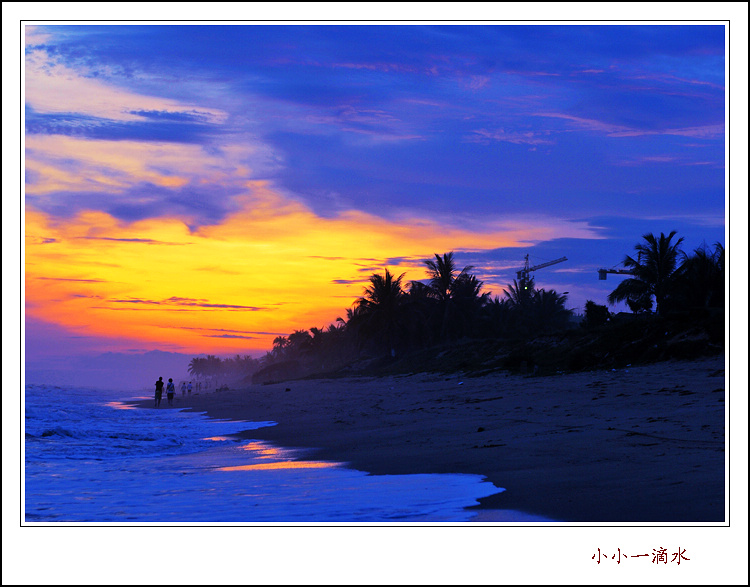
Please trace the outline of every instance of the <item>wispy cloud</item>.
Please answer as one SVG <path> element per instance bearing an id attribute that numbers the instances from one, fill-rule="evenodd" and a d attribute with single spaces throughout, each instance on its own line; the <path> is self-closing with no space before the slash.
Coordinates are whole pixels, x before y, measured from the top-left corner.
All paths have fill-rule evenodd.
<path id="1" fill-rule="evenodd" d="M 98 240 L 128 243 L 133 243 L 153 245 L 160 245 L 183 246 L 188 243 L 168 242 L 151 239 L 135 238 L 118 238 L 95 236 L 81 236 L 74 238 L 85 240 Z"/>
<path id="2" fill-rule="evenodd" d="M 425 67 L 410 65 L 399 62 L 341 62 L 337 63 L 332 63 L 329 67 L 338 68 L 375 71 L 386 73 L 395 73 L 422 74 L 434 75 L 435 71 L 434 67 Z"/>
<path id="3" fill-rule="evenodd" d="M 106 280 L 98 279 L 74 278 L 47 277 L 43 276 L 37 276 L 34 278 L 39 280 L 62 281 L 76 282 L 93 283 L 104 283 Z"/>
<path id="4" fill-rule="evenodd" d="M 252 177 L 258 151 L 251 142 L 241 146 L 228 146 L 218 150 L 209 150 L 199 145 L 123 141 L 93 140 L 61 135 L 28 135 L 26 141 L 26 204 L 48 213 L 66 216 L 85 210 L 103 210 L 126 221 L 178 212 L 190 224 L 214 223 L 237 208 L 231 197 L 246 190 L 246 184 Z"/>
<path id="5" fill-rule="evenodd" d="M 558 72 L 552 72 L 537 70 L 539 71 L 523 70 L 507 70 L 503 72 L 507 75 L 519 76 L 528 77 L 560 77 L 562 74 Z"/>
<path id="6" fill-rule="evenodd" d="M 725 89 L 724 85 L 706 80 L 682 77 L 664 73 L 659 74 L 649 74 L 635 75 L 629 76 L 633 79 L 648 80 L 671 83 L 680 85 L 685 84 L 703 86 L 718 90 L 723 92 Z"/>
<path id="7" fill-rule="evenodd" d="M 583 130 L 603 133 L 607 136 L 616 138 L 661 135 L 667 135 L 709 139 L 721 138 L 724 134 L 724 124 L 710 124 L 702 126 L 675 128 L 664 128 L 654 129 L 636 128 L 610 123 L 595 119 L 590 119 L 559 112 L 540 112 L 532 115 L 536 116 L 560 119 L 570 122 L 573 127 Z"/>
<path id="8" fill-rule="evenodd" d="M 249 335 L 223 334 L 203 334 L 202 336 L 209 338 L 231 339 L 250 340 L 255 340 L 259 337 L 255 336 Z"/>
<path id="9" fill-rule="evenodd" d="M 204 309 L 239 310 L 248 311 L 257 311 L 268 310 L 271 308 L 262 307 L 228 304 L 209 303 L 208 300 L 203 300 L 186 298 L 173 297 L 160 300 L 138 299 L 133 298 L 127 299 L 113 299 L 108 301 L 119 304 L 140 304 L 162 306 L 186 306 Z"/>
<path id="10" fill-rule="evenodd" d="M 702 126 L 678 128 L 670 128 L 655 130 L 646 130 L 632 129 L 609 132 L 609 136 L 618 137 L 630 137 L 656 135 L 667 135 L 706 139 L 715 139 L 724 137 L 725 128 L 723 123 L 719 124 L 713 124 Z"/>
<path id="11" fill-rule="evenodd" d="M 218 335 L 235 336 L 238 338 L 256 338 L 259 336 L 277 335 L 288 334 L 279 332 L 278 333 L 258 331 L 250 331 L 226 329 L 207 328 L 203 328 L 183 326 L 182 330 L 203 332 L 205 336 L 220 336 Z"/>
<path id="12" fill-rule="evenodd" d="M 594 119 L 585 118 L 560 112 L 540 112 L 531 114 L 535 116 L 553 118 L 569 121 L 575 127 L 584 130 L 606 133 L 611 136 L 615 133 L 620 133 L 631 132 L 634 130 L 626 126 L 609 123 Z"/>
<path id="13" fill-rule="evenodd" d="M 473 142 L 487 143 L 491 141 L 500 141 L 515 144 L 540 145 L 543 144 L 553 144 L 554 141 L 549 138 L 542 138 L 542 133 L 531 131 L 522 132 L 512 131 L 508 132 L 503 129 L 491 130 L 483 129 L 473 130 L 472 134 L 466 136 L 465 140 Z M 550 133 L 544 133 L 548 137 Z"/>
<path id="14" fill-rule="evenodd" d="M 683 156 L 653 155 L 655 156 L 646 156 L 624 159 L 614 164 L 624 167 L 637 167 L 647 165 L 693 166 L 710 166 L 718 168 L 723 168 L 723 160 L 710 161 L 702 160 L 697 160 Z"/>
<path id="15" fill-rule="evenodd" d="M 466 85 L 469 89 L 473 91 L 477 91 L 486 88 L 490 84 L 491 78 L 485 75 L 472 75 L 466 83 Z"/>
<path id="16" fill-rule="evenodd" d="M 136 121 L 145 119 L 142 113 L 155 112 L 199 116 L 204 122 L 220 123 L 226 119 L 226 113 L 218 110 L 202 108 L 168 99 L 144 95 L 129 91 L 121 87 L 116 87 L 96 78 L 86 77 L 86 73 L 69 67 L 44 48 L 33 47 L 26 52 L 25 65 L 25 102 L 38 113 L 79 114 L 115 121 Z"/>

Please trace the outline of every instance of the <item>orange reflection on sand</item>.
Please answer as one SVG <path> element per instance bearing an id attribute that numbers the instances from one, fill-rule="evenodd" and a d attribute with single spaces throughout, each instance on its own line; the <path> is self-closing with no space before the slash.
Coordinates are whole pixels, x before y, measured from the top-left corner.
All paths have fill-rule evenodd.
<path id="1" fill-rule="evenodd" d="M 294 469 L 323 468 L 335 468 L 341 466 L 343 463 L 316 461 L 279 461 L 277 462 L 238 466 L 221 467 L 216 470 L 225 471 L 267 470 Z"/>

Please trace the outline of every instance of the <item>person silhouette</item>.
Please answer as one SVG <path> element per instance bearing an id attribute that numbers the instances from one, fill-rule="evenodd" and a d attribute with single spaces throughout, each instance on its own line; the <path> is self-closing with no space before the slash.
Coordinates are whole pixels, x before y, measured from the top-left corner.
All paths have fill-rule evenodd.
<path id="1" fill-rule="evenodd" d="M 164 385 L 163 378 L 159 377 L 158 381 L 155 382 L 155 407 L 159 407 L 161 402 L 163 389 Z"/>
<path id="2" fill-rule="evenodd" d="M 173 400 L 175 393 L 175 386 L 173 382 L 172 378 L 169 378 L 167 385 L 167 393 L 168 403 L 170 406 L 173 405 Z"/>

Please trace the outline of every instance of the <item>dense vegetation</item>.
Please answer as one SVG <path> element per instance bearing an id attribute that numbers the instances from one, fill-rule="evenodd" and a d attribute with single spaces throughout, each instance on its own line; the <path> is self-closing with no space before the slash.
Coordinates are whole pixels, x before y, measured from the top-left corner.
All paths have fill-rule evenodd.
<path id="1" fill-rule="evenodd" d="M 723 347 L 724 269 L 724 248 L 718 242 L 711 251 L 705 245 L 688 255 L 679 248 L 684 239 L 673 240 L 675 231 L 666 236 L 643 235 L 643 242 L 636 245 L 637 259 L 627 255 L 622 263 L 631 274 L 610 293 L 608 303 L 625 302 L 633 314 L 612 316 L 607 307 L 587 301 L 582 324 L 572 324 L 572 311 L 564 307 L 567 298 L 553 290 L 537 289 L 532 278 L 512 281 L 501 298 L 482 291 L 483 285 L 469 266 L 457 269 L 452 251 L 425 261 L 426 279 L 403 284 L 403 275 L 392 275 L 389 270 L 371 276 L 362 296 L 347 311 L 346 316 L 325 328 L 311 328 L 275 338 L 272 349 L 260 360 L 240 356 L 222 360 L 214 356 L 192 359 L 189 371 L 196 377 L 221 381 L 268 382 L 319 374 L 338 374 L 460 370 L 479 373 L 497 369 L 544 372 L 604 367 L 721 351 Z"/>
<path id="2" fill-rule="evenodd" d="M 248 355 L 243 356 L 237 355 L 233 358 L 222 359 L 212 355 L 193 358 L 188 365 L 188 373 L 195 379 L 205 384 L 207 389 L 216 389 L 229 383 L 234 383 L 249 377 L 263 366 L 263 362 Z"/>

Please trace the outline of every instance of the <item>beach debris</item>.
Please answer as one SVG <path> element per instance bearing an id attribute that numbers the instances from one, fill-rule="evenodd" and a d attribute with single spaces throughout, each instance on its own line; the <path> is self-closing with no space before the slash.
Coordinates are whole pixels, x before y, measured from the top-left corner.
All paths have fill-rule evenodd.
<path id="1" fill-rule="evenodd" d="M 478 426 L 477 432 L 481 432 L 485 431 L 485 428 L 480 426 L 479 428 Z"/>

